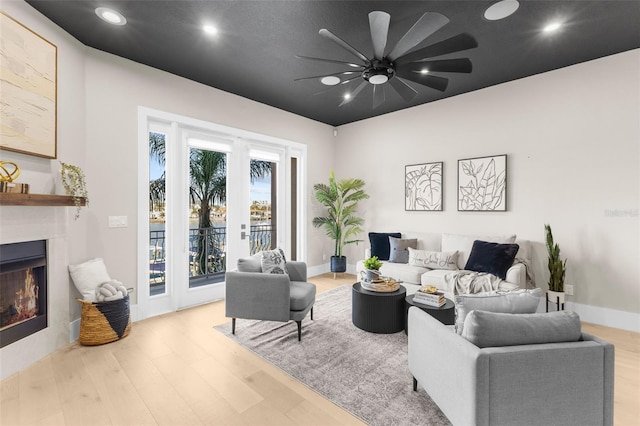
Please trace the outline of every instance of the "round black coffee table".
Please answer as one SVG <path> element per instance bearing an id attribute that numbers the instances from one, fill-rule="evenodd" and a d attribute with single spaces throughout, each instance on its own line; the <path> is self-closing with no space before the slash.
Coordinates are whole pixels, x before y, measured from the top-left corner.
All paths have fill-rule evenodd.
<path id="1" fill-rule="evenodd" d="M 374 333 L 385 334 L 395 333 L 403 330 L 405 326 L 405 303 L 406 289 L 401 284 L 398 290 L 391 292 L 375 292 L 364 289 L 359 282 L 353 285 L 352 290 L 352 321 L 355 326 L 363 330 Z"/>
<path id="2" fill-rule="evenodd" d="M 405 298 L 406 307 L 405 310 L 405 333 L 408 333 L 408 311 L 411 306 L 415 306 L 426 312 L 446 325 L 453 325 L 455 322 L 455 306 L 453 301 L 446 299 L 445 305 L 438 307 L 432 307 L 428 305 L 413 303 L 414 295 L 410 295 Z"/>

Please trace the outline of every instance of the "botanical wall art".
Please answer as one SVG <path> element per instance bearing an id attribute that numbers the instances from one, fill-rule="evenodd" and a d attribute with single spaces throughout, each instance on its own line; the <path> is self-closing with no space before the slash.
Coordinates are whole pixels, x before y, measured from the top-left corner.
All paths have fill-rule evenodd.
<path id="1" fill-rule="evenodd" d="M 410 211 L 443 211 L 442 181 L 443 175 L 443 162 L 430 163 L 411 165 L 405 166 L 405 210 Z"/>
<path id="2" fill-rule="evenodd" d="M 47 158 L 56 158 L 57 154 L 56 108 L 57 92 L 57 47 L 5 14 L 0 12 L 0 38 L 2 42 L 2 60 L 0 64 L 0 83 L 1 113 L 0 148 Z"/>
<path id="3" fill-rule="evenodd" d="M 475 158 L 458 160 L 458 211 L 506 211 L 507 206 L 506 201 L 506 189 L 507 155 Z"/>

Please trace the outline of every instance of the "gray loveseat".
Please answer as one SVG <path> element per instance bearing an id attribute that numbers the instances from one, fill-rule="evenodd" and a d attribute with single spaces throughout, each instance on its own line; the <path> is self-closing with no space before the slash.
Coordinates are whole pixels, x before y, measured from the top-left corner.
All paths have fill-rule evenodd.
<path id="1" fill-rule="evenodd" d="M 408 346 L 409 369 L 414 378 L 414 390 L 420 385 L 440 408 L 454 425 L 581 425 L 613 425 L 614 346 L 577 329 L 578 340 L 552 343 L 522 344 L 511 346 L 479 347 L 418 308 L 413 307 L 409 309 Z M 468 331 L 467 316 L 464 333 Z M 495 315 L 515 315 L 482 312 Z M 498 330 L 509 329 L 508 325 Z M 501 339 L 500 333 L 493 333 Z"/>

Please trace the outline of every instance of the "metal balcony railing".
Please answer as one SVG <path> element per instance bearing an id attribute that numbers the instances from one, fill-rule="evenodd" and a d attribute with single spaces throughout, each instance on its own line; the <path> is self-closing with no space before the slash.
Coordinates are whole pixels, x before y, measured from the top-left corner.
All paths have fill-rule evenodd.
<path id="1" fill-rule="evenodd" d="M 196 287 L 202 285 L 223 281 L 226 268 L 226 228 L 211 227 L 189 229 L 189 273 L 190 287 Z M 166 274 L 166 239 L 164 230 L 155 230 L 150 232 L 149 250 L 151 295 L 164 293 Z M 272 248 L 272 241 L 276 241 L 276 229 L 270 225 L 250 225 L 249 244 L 251 254 Z"/>

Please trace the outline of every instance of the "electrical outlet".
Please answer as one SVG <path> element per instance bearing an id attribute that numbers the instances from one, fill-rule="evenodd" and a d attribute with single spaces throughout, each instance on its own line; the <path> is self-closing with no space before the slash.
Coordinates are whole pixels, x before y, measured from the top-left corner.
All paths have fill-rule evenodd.
<path id="1" fill-rule="evenodd" d="M 324 252 L 322 255 L 322 260 L 325 261 L 326 261 L 326 255 Z"/>
<path id="2" fill-rule="evenodd" d="M 573 285 L 565 285 L 564 288 L 566 295 L 572 295 L 574 294 L 573 289 Z"/>
<path id="3" fill-rule="evenodd" d="M 108 220 L 109 222 L 109 228 L 118 228 L 127 227 L 128 223 L 127 216 L 109 216 Z"/>

